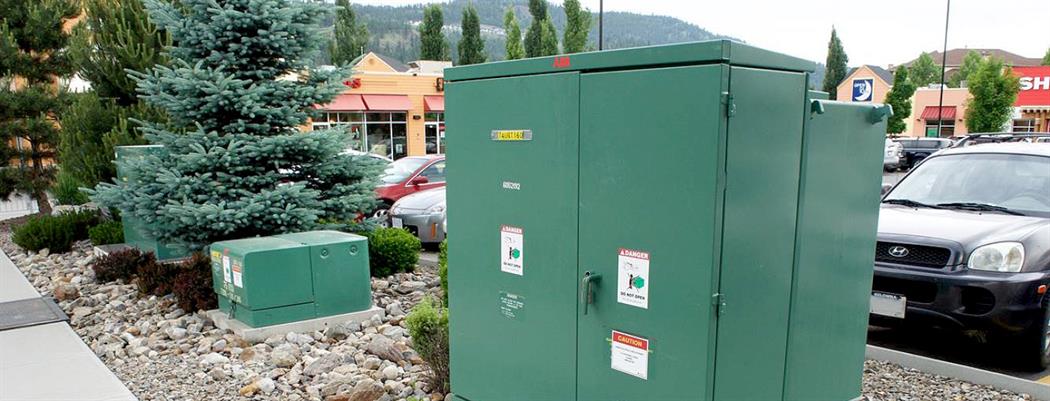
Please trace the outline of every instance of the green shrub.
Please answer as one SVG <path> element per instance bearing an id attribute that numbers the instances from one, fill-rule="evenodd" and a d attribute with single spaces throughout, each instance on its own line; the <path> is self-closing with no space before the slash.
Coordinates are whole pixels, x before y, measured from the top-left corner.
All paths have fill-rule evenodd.
<path id="1" fill-rule="evenodd" d="M 99 245 L 118 244 L 124 242 L 123 229 L 122 223 L 119 221 L 105 221 L 93 227 L 89 228 L 88 235 L 93 245 Z"/>
<path id="2" fill-rule="evenodd" d="M 191 313 L 201 310 L 213 309 L 217 307 L 217 299 L 212 287 L 212 273 L 210 259 L 205 253 L 193 253 L 190 259 L 182 263 L 174 280 L 173 290 L 178 306 L 187 313 Z"/>
<path id="3" fill-rule="evenodd" d="M 438 257 L 439 268 L 438 272 L 440 279 L 440 284 L 442 289 L 443 305 L 448 306 L 448 285 L 447 254 L 447 238 L 439 246 L 439 259 Z"/>
<path id="4" fill-rule="evenodd" d="M 144 296 L 148 295 L 163 296 L 171 293 L 173 289 L 175 278 L 179 271 L 178 265 L 165 264 L 153 261 L 139 265 L 136 274 L 135 282 L 138 288 L 140 295 Z"/>
<path id="5" fill-rule="evenodd" d="M 115 281 L 119 279 L 130 281 L 137 271 L 139 266 L 151 263 L 155 263 L 155 258 L 152 252 L 145 253 L 134 248 L 112 252 L 95 260 L 91 267 L 95 273 L 96 279 L 100 282 L 106 282 Z"/>
<path id="6" fill-rule="evenodd" d="M 60 214 L 56 216 L 46 215 L 29 218 L 23 225 L 14 229 L 12 240 L 23 249 L 33 251 L 39 251 L 46 248 L 51 252 L 60 253 L 69 251 L 76 240 L 87 239 L 87 228 L 97 223 L 98 219 L 97 213 L 90 211 L 81 211 Z"/>
<path id="7" fill-rule="evenodd" d="M 418 261 L 421 244 L 420 240 L 404 229 L 396 228 L 379 228 L 368 233 L 370 266 L 372 276 L 379 277 L 384 277 L 400 272 L 410 272 L 414 270 Z"/>
<path id="8" fill-rule="evenodd" d="M 79 205 L 87 203 L 89 200 L 88 195 L 79 189 L 82 185 L 73 175 L 62 169 L 56 176 L 56 180 L 52 188 L 52 192 L 56 199 L 59 205 Z"/>
<path id="9" fill-rule="evenodd" d="M 412 339 L 413 347 L 427 364 L 430 371 L 429 379 L 432 390 L 447 393 L 449 389 L 449 353 L 448 310 L 438 305 L 436 301 L 428 296 L 422 299 L 410 312 L 404 320 Z"/>

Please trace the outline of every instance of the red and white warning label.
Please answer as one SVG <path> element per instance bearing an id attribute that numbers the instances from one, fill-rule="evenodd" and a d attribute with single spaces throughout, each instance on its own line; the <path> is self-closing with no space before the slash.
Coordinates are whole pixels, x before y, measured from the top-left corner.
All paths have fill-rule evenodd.
<path id="1" fill-rule="evenodd" d="M 523 228 L 502 225 L 500 231 L 500 249 L 501 271 L 521 276 L 523 273 Z"/>
<path id="2" fill-rule="evenodd" d="M 619 248 L 618 255 L 617 302 L 645 309 L 648 309 L 649 276 L 650 254 L 646 252 L 621 248 Z"/>
<path id="3" fill-rule="evenodd" d="M 611 351 L 611 368 L 618 371 L 646 380 L 647 380 L 649 345 L 649 340 L 613 330 L 612 332 Z"/>
<path id="4" fill-rule="evenodd" d="M 232 272 L 233 284 L 237 287 L 243 287 L 243 279 L 242 270 L 243 268 L 241 259 L 234 259 L 232 263 Z"/>

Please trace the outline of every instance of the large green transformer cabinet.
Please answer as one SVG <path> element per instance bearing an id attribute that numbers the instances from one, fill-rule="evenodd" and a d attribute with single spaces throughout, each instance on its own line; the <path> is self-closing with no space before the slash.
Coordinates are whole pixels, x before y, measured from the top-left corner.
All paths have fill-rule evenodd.
<path id="1" fill-rule="evenodd" d="M 886 108 L 880 105 L 830 102 L 806 89 L 814 63 L 727 41 L 712 41 L 492 63 L 446 69 L 447 122 L 457 141 L 448 151 L 450 233 L 449 280 L 452 392 L 465 401 L 534 400 L 557 401 L 748 400 L 844 401 L 859 398 L 875 241 Z"/>

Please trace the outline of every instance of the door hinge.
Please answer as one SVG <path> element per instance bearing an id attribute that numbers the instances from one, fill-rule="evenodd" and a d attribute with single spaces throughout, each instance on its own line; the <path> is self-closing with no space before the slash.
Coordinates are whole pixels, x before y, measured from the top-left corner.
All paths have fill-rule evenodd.
<path id="1" fill-rule="evenodd" d="M 722 92 L 723 103 L 725 104 L 726 116 L 729 117 L 733 117 L 735 114 L 735 105 L 734 101 L 733 96 L 727 92 Z"/>
<path id="2" fill-rule="evenodd" d="M 723 316 L 726 312 L 726 300 L 724 294 L 717 293 L 712 296 L 712 305 L 715 309 L 716 316 Z"/>

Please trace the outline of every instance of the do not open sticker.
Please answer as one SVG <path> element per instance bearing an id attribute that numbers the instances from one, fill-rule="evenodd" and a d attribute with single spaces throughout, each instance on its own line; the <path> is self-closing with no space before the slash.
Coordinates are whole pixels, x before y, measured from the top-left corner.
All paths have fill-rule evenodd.
<path id="1" fill-rule="evenodd" d="M 649 280 L 649 274 L 650 256 L 648 252 L 620 248 L 618 252 L 617 302 L 645 309 L 648 309 L 648 294 L 650 285 Z"/>

